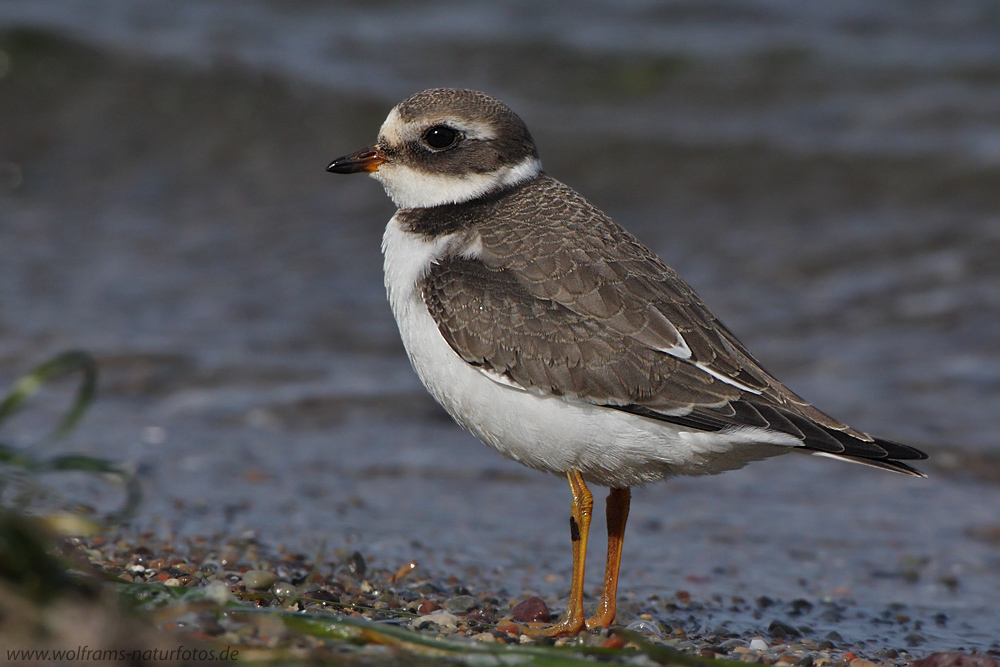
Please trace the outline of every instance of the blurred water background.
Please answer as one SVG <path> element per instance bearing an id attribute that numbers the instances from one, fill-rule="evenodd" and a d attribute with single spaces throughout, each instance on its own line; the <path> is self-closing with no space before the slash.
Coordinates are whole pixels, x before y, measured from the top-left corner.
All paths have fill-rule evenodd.
<path id="1" fill-rule="evenodd" d="M 990 1 L 917 2 L 692 0 L 679 2 L 283 2 L 259 0 L 0 0 L 0 380 L 7 382 L 57 351 L 80 347 L 97 355 L 103 371 L 100 400 L 64 448 L 135 463 L 147 495 L 134 527 L 183 536 L 244 534 L 294 549 L 358 549 L 384 568 L 415 558 L 426 572 L 457 572 L 475 592 L 564 596 L 569 587 L 568 492 L 564 481 L 508 463 L 453 425 L 421 388 L 406 359 L 383 294 L 379 240 L 393 208 L 376 182 L 326 175 L 329 160 L 372 143 L 388 109 L 406 95 L 433 86 L 473 87 L 502 98 L 528 122 L 548 173 L 578 189 L 641 238 L 683 275 L 772 372 L 822 409 L 864 430 L 929 450 L 928 480 L 910 479 L 819 459 L 789 456 L 715 478 L 679 480 L 636 491 L 623 565 L 623 598 L 729 596 L 849 600 L 868 620 L 896 602 L 916 621 L 875 624 L 850 618 L 826 624 L 848 640 L 933 648 L 988 647 L 1000 637 L 1000 28 L 1000 5 Z M 48 417 L 44 400 L 4 437 L 29 440 Z M 599 589 L 604 544 L 597 529 L 587 588 Z M 737 631 L 760 620 L 730 619 Z"/>

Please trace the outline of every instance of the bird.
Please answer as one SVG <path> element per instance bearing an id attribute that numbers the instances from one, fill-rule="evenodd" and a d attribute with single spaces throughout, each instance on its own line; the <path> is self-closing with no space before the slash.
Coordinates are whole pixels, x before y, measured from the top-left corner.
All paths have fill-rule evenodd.
<path id="1" fill-rule="evenodd" d="M 390 110 L 373 145 L 330 162 L 326 171 L 339 174 L 366 173 L 379 181 L 397 208 L 382 238 L 386 294 L 411 365 L 430 394 L 458 423 L 500 454 L 535 469 L 567 477 L 571 492 L 570 525 L 573 559 L 570 599 L 559 623 L 525 629 L 534 636 L 569 636 L 614 624 L 620 563 L 632 487 L 678 476 L 703 476 L 741 468 L 748 463 L 791 452 L 829 457 L 913 476 L 926 476 L 905 462 L 928 458 L 918 449 L 858 431 L 816 409 L 770 375 L 680 276 L 630 233 L 576 191 L 543 172 L 536 145 L 523 120 L 502 101 L 472 89 L 434 88 L 411 95 Z M 603 593 L 594 615 L 585 616 L 583 584 L 593 498 L 588 484 L 609 487 L 606 512 L 608 544 Z"/>

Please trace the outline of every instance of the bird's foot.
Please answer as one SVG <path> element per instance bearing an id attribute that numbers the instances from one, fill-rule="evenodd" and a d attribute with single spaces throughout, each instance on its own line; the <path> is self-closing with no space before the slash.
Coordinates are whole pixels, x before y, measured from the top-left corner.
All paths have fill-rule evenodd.
<path id="1" fill-rule="evenodd" d="M 575 636 L 588 628 L 582 614 L 568 617 L 559 623 L 554 625 L 539 623 L 529 623 L 519 626 L 521 633 L 531 638 L 541 638 L 552 637 L 554 638 Z"/>
<path id="2" fill-rule="evenodd" d="M 615 611 L 611 609 L 610 614 L 607 609 L 603 609 L 585 621 L 585 628 L 589 631 L 597 629 L 603 630 L 609 628 L 613 623 L 615 619 Z"/>

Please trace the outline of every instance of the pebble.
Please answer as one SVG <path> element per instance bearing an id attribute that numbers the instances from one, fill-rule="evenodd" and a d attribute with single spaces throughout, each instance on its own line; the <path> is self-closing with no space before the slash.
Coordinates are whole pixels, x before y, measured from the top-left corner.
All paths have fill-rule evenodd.
<path id="1" fill-rule="evenodd" d="M 306 613 L 330 613 L 330 603 L 341 603 L 341 612 L 352 618 L 371 617 L 432 635 L 461 635 L 476 642 L 533 643 L 539 640 L 522 637 L 518 623 L 551 622 L 552 616 L 544 600 L 535 596 L 518 603 L 502 594 L 503 602 L 486 594 L 473 597 L 458 576 L 438 581 L 415 576 L 415 563 L 404 557 L 387 570 L 365 563 L 364 557 L 338 553 L 341 565 L 334 570 L 317 568 L 315 576 L 309 558 L 270 554 L 256 544 L 242 542 L 233 546 L 202 543 L 194 546 L 156 545 L 153 550 L 138 551 L 124 541 L 86 550 L 85 554 L 109 576 L 199 588 L 207 600 L 226 606 L 234 601 L 247 606 L 259 604 L 242 590 L 273 590 L 281 598 L 305 594 L 308 599 L 297 600 L 294 608 Z M 866 655 L 845 653 L 844 640 L 828 626 L 819 631 L 810 629 L 811 624 L 826 625 L 821 618 L 826 611 L 842 618 L 854 617 L 851 605 L 800 599 L 789 602 L 767 598 L 698 598 L 685 590 L 672 595 L 631 602 L 623 607 L 619 623 L 656 641 L 692 655 L 787 667 L 892 667 L 910 656 L 870 645 Z M 227 617 L 218 619 L 210 633 L 205 623 L 190 621 L 210 636 L 231 633 L 233 641 L 272 641 L 249 624 Z M 912 616 L 898 634 L 912 633 L 907 639 L 920 641 L 922 615 L 892 605 L 879 615 L 898 629 L 905 616 Z M 955 654 L 960 657 L 912 667 L 1000 667 L 995 660 L 986 656 Z M 571 646 L 617 646 L 615 634 L 585 635 L 561 643 Z M 767 627 L 768 637 L 751 635 L 743 622 L 726 616 L 728 611 L 738 614 L 755 613 L 759 633 Z M 925 619 L 925 627 L 949 623 L 946 616 Z M 393 581 L 409 576 L 405 589 Z M 305 582 L 295 588 L 289 581 Z M 509 608 L 509 616 L 498 619 Z"/>
<path id="2" fill-rule="evenodd" d="M 307 597 L 323 602 L 331 602 L 335 603 L 340 602 L 340 596 L 320 588 L 319 590 L 311 591 L 306 594 Z"/>
<path id="3" fill-rule="evenodd" d="M 420 602 L 417 606 L 417 613 L 425 615 L 440 609 L 440 606 L 434 602 L 430 600 L 425 599 Z"/>
<path id="4" fill-rule="evenodd" d="M 640 619 L 628 624 L 626 630 L 636 631 L 654 636 L 658 638 L 662 638 L 662 634 L 657 624 L 651 621 Z"/>
<path id="5" fill-rule="evenodd" d="M 405 589 L 399 589 L 395 591 L 395 594 L 398 599 L 408 602 L 419 600 L 422 596 L 419 594 L 404 588 Z"/>
<path id="6" fill-rule="evenodd" d="M 1000 667 L 1000 660 L 984 654 L 967 654 L 955 651 L 934 652 L 922 659 L 912 663 L 912 667 Z"/>
<path id="7" fill-rule="evenodd" d="M 798 629 L 788 624 L 776 619 L 771 622 L 768 627 L 768 632 L 774 637 L 778 638 L 799 637 L 801 634 Z"/>
<path id="8" fill-rule="evenodd" d="M 388 580 L 391 582 L 395 582 L 400 580 L 412 573 L 418 566 L 417 562 L 412 560 L 407 563 L 399 567 L 394 574 L 390 576 Z"/>
<path id="9" fill-rule="evenodd" d="M 269 590 L 277 581 L 277 575 L 271 572 L 264 570 L 249 570 L 242 575 L 243 581 L 247 590 Z"/>
<path id="10" fill-rule="evenodd" d="M 874 662 L 860 658 L 856 658 L 851 660 L 849 664 L 850 667 L 878 667 Z"/>
<path id="11" fill-rule="evenodd" d="M 551 622 L 551 614 L 544 600 L 537 596 L 532 596 L 516 605 L 511 612 L 511 618 L 516 621 L 525 622 Z"/>
<path id="12" fill-rule="evenodd" d="M 215 580 L 208 583 L 205 589 L 205 597 L 213 601 L 221 606 L 226 605 L 234 600 L 229 588 L 225 583 L 219 580 Z"/>
<path id="13" fill-rule="evenodd" d="M 297 587 L 287 582 L 276 582 L 273 587 L 273 593 L 280 598 L 298 596 L 299 594 Z"/>
<path id="14" fill-rule="evenodd" d="M 496 630 L 505 634 L 516 637 L 520 635 L 520 629 L 518 625 L 511 621 L 505 621 L 500 623 L 496 626 Z"/>
<path id="15" fill-rule="evenodd" d="M 441 594 L 446 591 L 440 586 L 430 581 L 426 581 L 411 587 L 414 592 L 424 595 Z"/>
<path id="16" fill-rule="evenodd" d="M 413 625 L 418 629 L 427 624 L 432 624 L 438 626 L 441 630 L 457 628 L 459 621 L 458 617 L 442 609 L 433 613 L 422 616 L 414 620 Z"/>
<path id="17" fill-rule="evenodd" d="M 445 603 L 445 606 L 449 611 L 459 613 L 466 613 L 479 607 L 480 603 L 478 599 L 470 595 L 458 595 L 448 599 Z"/>
<path id="18" fill-rule="evenodd" d="M 367 571 L 367 564 L 362 554 L 358 551 L 354 551 L 347 560 L 347 569 L 354 575 L 359 578 L 363 578 Z"/>

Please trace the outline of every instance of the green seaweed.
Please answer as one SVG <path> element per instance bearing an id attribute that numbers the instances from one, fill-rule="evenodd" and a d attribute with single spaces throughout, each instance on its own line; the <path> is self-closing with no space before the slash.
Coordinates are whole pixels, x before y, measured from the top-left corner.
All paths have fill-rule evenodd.
<path id="1" fill-rule="evenodd" d="M 11 500 L 3 498 L 4 503 L 25 512 L 40 492 L 37 480 L 40 475 L 50 473 L 78 472 L 109 477 L 121 483 L 125 491 L 125 497 L 119 509 L 106 517 L 106 522 L 115 523 L 123 522 L 132 516 L 141 501 L 141 489 L 132 472 L 123 465 L 97 457 L 73 453 L 45 456 L 36 451 L 64 436 L 73 429 L 84 415 L 95 397 L 98 373 L 97 365 L 92 356 L 83 351 L 75 350 L 60 354 L 36 367 L 16 381 L 0 402 L 0 427 L 25 406 L 47 382 L 76 373 L 81 374 L 81 381 L 70 406 L 49 433 L 32 447 L 17 447 L 0 442 L 0 493 L 15 481 L 21 481 L 26 487 L 26 491 Z"/>

